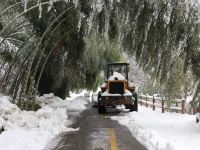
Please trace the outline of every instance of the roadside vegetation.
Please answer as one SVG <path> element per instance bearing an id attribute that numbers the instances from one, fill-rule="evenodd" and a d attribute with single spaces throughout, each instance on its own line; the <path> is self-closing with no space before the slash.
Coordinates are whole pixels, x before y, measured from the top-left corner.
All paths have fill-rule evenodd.
<path id="1" fill-rule="evenodd" d="M 126 61 L 125 53 L 135 58 L 138 65 L 143 70 L 146 77 L 142 90 L 151 93 L 159 90 L 168 97 L 182 97 L 189 93 L 193 94 L 194 99 L 200 91 L 200 53 L 199 48 L 200 44 L 199 1 L 164 0 L 162 1 L 156 0 L 152 1 L 146 0 L 141 1 L 137 0 L 100 0 L 96 1 L 90 0 L 81 0 L 77 1 L 65 0 L 1 0 L 0 5 L 0 63 L 1 91 L 10 95 L 15 103 L 22 109 L 35 109 L 35 99 L 37 94 L 41 95 L 45 93 L 53 93 L 57 96 L 64 98 L 72 91 L 83 89 L 96 90 L 101 80 L 101 73 L 104 69 L 107 62 L 120 61 Z"/>

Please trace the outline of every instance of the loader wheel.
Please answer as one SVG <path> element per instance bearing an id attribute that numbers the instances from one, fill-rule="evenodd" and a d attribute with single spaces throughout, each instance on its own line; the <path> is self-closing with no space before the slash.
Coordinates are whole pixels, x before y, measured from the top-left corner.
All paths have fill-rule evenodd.
<path id="1" fill-rule="evenodd" d="M 133 112 L 134 110 L 134 105 L 132 104 L 129 105 L 130 112 Z"/>
<path id="2" fill-rule="evenodd" d="M 125 109 L 130 109 L 129 105 L 124 105 L 125 107 Z"/>
<path id="3" fill-rule="evenodd" d="M 133 105 L 133 111 L 138 111 L 138 104 L 136 100 Z"/>
<path id="4" fill-rule="evenodd" d="M 101 96 L 102 92 L 100 90 L 98 93 L 98 110 L 99 114 L 101 114 L 105 113 L 105 105 L 100 104 Z"/>
<path id="5" fill-rule="evenodd" d="M 137 112 L 138 110 L 138 100 L 136 96 L 135 99 L 134 103 L 129 105 L 130 112 L 135 111 Z"/>
<path id="6" fill-rule="evenodd" d="M 196 119 L 196 123 L 199 123 L 199 119 L 197 117 Z"/>
<path id="7" fill-rule="evenodd" d="M 134 101 L 133 107 L 133 111 L 138 111 L 138 100 L 137 93 L 133 92 L 132 95 L 135 100 Z"/>
<path id="8" fill-rule="evenodd" d="M 98 101 L 99 101 L 101 97 L 102 91 L 99 91 L 98 94 Z"/>
<path id="9" fill-rule="evenodd" d="M 133 105 L 133 111 L 138 111 L 138 99 L 136 98 Z"/>
<path id="10" fill-rule="evenodd" d="M 99 114 L 105 114 L 106 112 L 106 110 L 105 105 L 98 105 L 98 110 Z"/>

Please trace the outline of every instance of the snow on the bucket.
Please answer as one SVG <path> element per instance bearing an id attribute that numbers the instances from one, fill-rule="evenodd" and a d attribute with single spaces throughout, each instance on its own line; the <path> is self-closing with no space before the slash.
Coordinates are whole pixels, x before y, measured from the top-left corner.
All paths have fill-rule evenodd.
<path id="1" fill-rule="evenodd" d="M 119 80 L 125 80 L 125 78 L 121 73 L 115 72 L 114 72 L 112 76 L 110 76 L 108 80 L 115 80 L 117 78 Z"/>
<path id="2" fill-rule="evenodd" d="M 199 150 L 200 136 L 200 129 L 196 123 L 195 122 L 195 116 L 193 115 L 182 114 L 172 113 L 161 113 L 161 110 L 153 111 L 150 109 L 143 107 L 139 107 L 139 112 L 125 113 L 121 116 L 116 116 L 110 117 L 113 119 L 118 121 L 123 125 L 127 126 L 135 137 L 150 150 Z"/>
<path id="3" fill-rule="evenodd" d="M 44 149 L 47 143 L 53 138 L 57 135 L 62 132 L 77 131 L 78 129 L 67 127 L 72 124 L 72 120 L 69 120 L 67 111 L 74 108 L 77 110 L 79 108 L 80 111 L 85 109 L 87 102 L 83 100 L 85 99 L 64 100 L 51 94 L 46 94 L 40 97 L 37 97 L 37 102 L 43 107 L 36 112 L 32 111 L 21 111 L 17 105 L 10 103 L 10 98 L 6 96 L 0 96 L 0 130 L 2 127 L 6 130 L 0 134 L 0 150 L 14 150 L 12 149 L 19 150 L 40 150 Z"/>

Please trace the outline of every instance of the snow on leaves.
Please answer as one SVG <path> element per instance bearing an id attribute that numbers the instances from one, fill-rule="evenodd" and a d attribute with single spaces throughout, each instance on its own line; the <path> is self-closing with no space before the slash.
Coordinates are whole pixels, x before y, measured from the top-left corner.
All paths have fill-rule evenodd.
<path id="1" fill-rule="evenodd" d="M 36 6 L 37 5 L 39 9 L 39 18 L 41 18 L 43 9 L 42 8 L 43 5 L 46 4 L 47 4 L 46 2 L 42 2 L 41 0 L 22 0 L 22 2 L 24 6 L 24 12 L 27 12 L 28 8 L 28 4 L 29 2 L 33 2 L 33 1 L 37 2 Z M 49 0 L 48 2 L 48 10 L 49 12 L 51 10 L 54 3 L 59 1 L 63 1 L 67 3 L 70 1 L 68 0 Z M 78 1 L 77 0 L 73 0 L 74 4 L 77 5 L 78 5 Z"/>

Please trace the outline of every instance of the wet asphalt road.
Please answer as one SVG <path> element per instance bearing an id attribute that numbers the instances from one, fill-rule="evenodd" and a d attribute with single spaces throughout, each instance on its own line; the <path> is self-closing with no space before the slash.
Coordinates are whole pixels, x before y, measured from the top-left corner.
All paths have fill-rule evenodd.
<path id="1" fill-rule="evenodd" d="M 77 122 L 75 123 L 73 127 L 80 127 L 79 131 L 73 132 L 69 132 L 61 135 L 60 137 L 60 141 L 57 145 L 57 146 L 52 149 L 57 150 L 146 150 L 146 148 L 142 145 L 134 138 L 129 130 L 125 127 L 121 125 L 116 121 L 110 120 L 109 117 L 111 115 L 120 115 L 119 111 L 115 108 L 110 109 L 112 108 L 107 109 L 108 113 L 109 114 L 103 115 L 99 115 L 96 108 L 90 108 L 81 113 L 81 115 L 77 118 Z"/>

